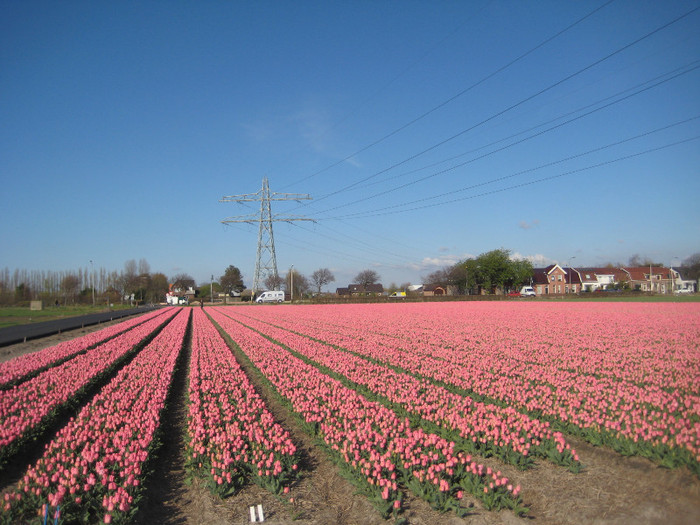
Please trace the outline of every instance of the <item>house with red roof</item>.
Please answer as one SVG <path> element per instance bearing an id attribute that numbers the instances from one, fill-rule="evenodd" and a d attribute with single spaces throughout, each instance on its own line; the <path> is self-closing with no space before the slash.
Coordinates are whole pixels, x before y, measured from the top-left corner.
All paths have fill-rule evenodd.
<path id="1" fill-rule="evenodd" d="M 541 268 L 534 268 L 533 282 L 532 285 L 537 295 L 561 295 L 571 293 L 579 293 L 581 290 L 581 278 L 575 269 L 562 267 L 556 264 Z"/>

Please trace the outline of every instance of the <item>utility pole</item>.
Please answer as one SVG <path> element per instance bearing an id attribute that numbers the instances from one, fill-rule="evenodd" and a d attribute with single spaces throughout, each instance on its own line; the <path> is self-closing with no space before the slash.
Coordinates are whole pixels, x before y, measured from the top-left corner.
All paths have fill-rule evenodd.
<path id="1" fill-rule="evenodd" d="M 279 280 L 275 250 L 272 222 L 314 221 L 300 216 L 273 215 L 271 209 L 271 201 L 282 201 L 293 200 L 298 202 L 302 200 L 312 200 L 308 194 L 298 194 L 270 192 L 267 177 L 263 177 L 261 190 L 255 193 L 225 196 L 219 202 L 260 202 L 260 208 L 259 215 L 251 214 L 245 216 L 229 217 L 220 221 L 225 224 L 234 223 L 245 223 L 252 224 L 257 222 L 259 226 L 256 263 L 252 292 L 254 300 L 257 291 L 261 290 L 262 284 L 268 275 L 274 276 L 275 280 Z"/>

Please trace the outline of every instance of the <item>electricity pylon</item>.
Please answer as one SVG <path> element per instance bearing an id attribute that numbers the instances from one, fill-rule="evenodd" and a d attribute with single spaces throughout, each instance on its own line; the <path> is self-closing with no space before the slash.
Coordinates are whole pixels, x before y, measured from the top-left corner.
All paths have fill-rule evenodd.
<path id="1" fill-rule="evenodd" d="M 267 177 L 263 177 L 262 189 L 252 194 L 247 194 L 224 196 L 219 202 L 253 202 L 260 201 L 260 210 L 259 215 L 251 214 L 243 216 L 231 217 L 221 220 L 223 224 L 234 223 L 259 223 L 256 265 L 252 292 L 254 298 L 257 291 L 261 289 L 261 285 L 268 276 L 272 275 L 278 283 L 279 277 L 277 266 L 272 223 L 282 221 L 286 222 L 299 221 L 314 221 L 300 216 L 273 215 L 271 211 L 271 201 L 302 200 L 308 200 L 312 198 L 307 194 L 299 194 L 270 192 Z"/>

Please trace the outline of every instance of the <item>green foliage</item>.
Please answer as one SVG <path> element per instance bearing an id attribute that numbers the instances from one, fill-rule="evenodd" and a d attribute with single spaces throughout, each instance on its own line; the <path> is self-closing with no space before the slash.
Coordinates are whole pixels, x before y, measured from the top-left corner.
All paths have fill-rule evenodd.
<path id="1" fill-rule="evenodd" d="M 226 269 L 223 275 L 219 279 L 221 290 L 228 294 L 234 292 L 241 293 L 245 288 L 242 277 L 241 271 L 236 267 L 230 264 Z"/>
<path id="2" fill-rule="evenodd" d="M 523 259 L 512 259 L 510 250 L 502 248 L 480 254 L 475 260 L 471 258 L 460 262 L 445 271 L 449 278 L 450 282 L 456 284 L 462 292 L 474 293 L 479 287 L 489 293 L 493 293 L 498 289 L 504 291 L 508 289 L 517 289 L 522 285 L 530 282 L 533 272 L 532 264 L 528 261 Z"/>

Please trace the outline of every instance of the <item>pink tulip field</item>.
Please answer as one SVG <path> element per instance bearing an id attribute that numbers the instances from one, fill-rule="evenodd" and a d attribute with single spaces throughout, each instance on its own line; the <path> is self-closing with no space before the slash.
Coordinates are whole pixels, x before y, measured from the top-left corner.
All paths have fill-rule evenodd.
<path id="1" fill-rule="evenodd" d="M 165 322 L 162 315 L 153 317 L 118 336 L 109 340 L 85 353 L 81 353 L 55 367 L 50 368 L 36 376 L 7 390 L 0 391 L 0 461 L 10 455 L 21 442 L 31 437 L 33 430 L 58 410 L 78 396 L 86 389 L 108 373 L 146 338 Z"/>
<path id="2" fill-rule="evenodd" d="M 46 369 L 57 365 L 82 353 L 95 346 L 128 330 L 150 319 L 163 315 L 165 310 L 156 310 L 148 314 L 124 321 L 120 323 L 96 332 L 91 333 L 77 339 L 67 341 L 48 348 L 41 352 L 22 355 L 12 360 L 0 364 L 0 390 L 7 390 L 16 384 L 36 375 Z"/>
<path id="3" fill-rule="evenodd" d="M 687 466 L 700 475 L 700 306 L 696 304 L 666 304 L 663 313 L 655 303 L 572 303 L 563 308 L 549 303 L 487 303 L 461 303 L 407 304 L 398 309 L 388 305 L 309 306 L 288 312 L 259 308 L 239 318 L 244 322 L 264 321 L 270 328 L 260 329 L 267 334 L 277 327 L 332 345 L 342 351 L 445 388 L 466 398 L 517 410 L 559 430 L 583 436 L 593 444 L 605 444 L 624 454 L 646 456 L 668 467 Z"/>
<path id="4" fill-rule="evenodd" d="M 260 305 L 193 308 L 165 308 L 0 364 L 0 476 L 8 463 L 24 465 L 11 483 L 5 483 L 0 501 L 0 524 L 40 523 L 45 513 L 59 523 L 129 523 L 147 497 L 154 463 L 159 461 L 160 432 L 177 389 L 185 411 L 176 424 L 182 429 L 184 472 L 200 481 L 216 497 L 232 497 L 250 483 L 257 483 L 285 505 L 308 472 L 296 437 L 306 434 L 383 517 L 401 519 L 410 498 L 421 498 L 438 511 L 467 515 L 472 505 L 522 516 L 530 504 L 521 494 L 529 487 L 519 476 L 547 468 L 579 480 L 588 467 L 576 448 L 601 445 L 627 456 L 642 456 L 666 468 L 685 468 L 700 478 L 700 303 L 624 303 L 509 301 L 392 304 Z M 36 439 L 41 443 L 30 460 L 22 456 Z M 292 417 L 277 419 L 280 410 Z"/>
<path id="5" fill-rule="evenodd" d="M 477 463 L 464 451 L 455 448 L 455 443 L 420 428 L 412 428 L 408 418 L 402 418 L 381 403 L 369 399 L 300 359 L 255 331 L 240 324 L 217 309 L 213 309 L 211 316 L 227 333 L 276 390 L 305 422 L 310 431 L 319 436 L 349 468 L 358 483 L 385 517 L 401 510 L 402 491 L 398 485 L 408 487 L 441 510 L 459 510 L 458 501 L 465 491 L 479 498 L 490 509 L 511 508 L 517 512 L 524 512 L 519 495 L 520 487 L 515 486 L 499 473 Z"/>
<path id="6" fill-rule="evenodd" d="M 224 340 L 206 315 L 196 308 L 193 312 L 192 341 L 189 381 L 188 449 L 187 454 L 189 467 L 198 474 L 207 479 L 210 487 L 223 496 L 231 494 L 242 485 L 246 473 L 264 486 L 276 494 L 289 489 L 289 483 L 297 477 L 297 467 L 296 447 L 285 430 L 277 424 L 230 351 Z"/>
<path id="7" fill-rule="evenodd" d="M 5 515 L 12 519 L 24 520 L 26 515 L 46 503 L 52 509 L 63 509 L 62 514 L 68 521 L 96 522 L 100 517 L 106 523 L 125 521 L 140 490 L 140 481 L 169 388 L 176 361 L 181 350 L 190 312 L 182 309 L 172 321 L 73 418 L 61 429 L 34 466 L 30 467 L 18 484 L 16 490 L 5 494 Z"/>

